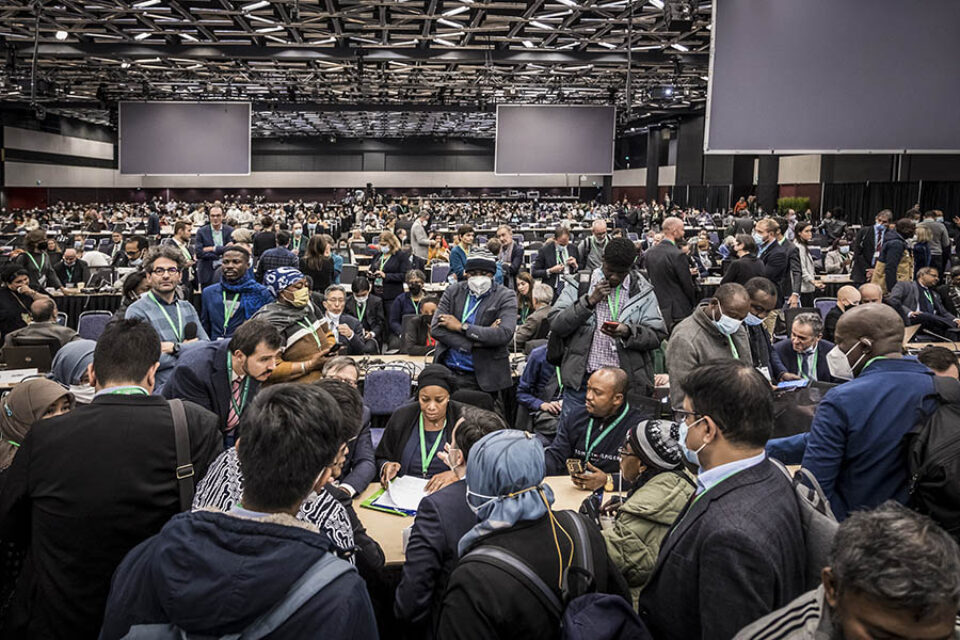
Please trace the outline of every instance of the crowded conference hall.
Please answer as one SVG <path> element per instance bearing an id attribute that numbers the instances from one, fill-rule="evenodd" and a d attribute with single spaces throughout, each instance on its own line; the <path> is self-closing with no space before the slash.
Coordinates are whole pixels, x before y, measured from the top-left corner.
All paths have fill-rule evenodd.
<path id="1" fill-rule="evenodd" d="M 154 0 L 77 4 L 21 0 L 0 14 L 5 57 L 0 86 L 0 639 L 537 640 L 960 640 L 960 122 L 957 118 L 960 5 L 954 0 L 588 0 L 369 0 Z"/>

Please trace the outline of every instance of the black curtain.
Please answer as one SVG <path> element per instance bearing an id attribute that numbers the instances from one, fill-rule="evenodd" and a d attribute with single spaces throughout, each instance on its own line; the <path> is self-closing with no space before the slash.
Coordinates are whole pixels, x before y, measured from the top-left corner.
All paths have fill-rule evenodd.
<path id="1" fill-rule="evenodd" d="M 686 208 L 688 206 L 687 199 L 687 185 L 678 185 L 670 188 L 669 191 L 671 199 L 673 204 L 682 208 Z"/>
<path id="2" fill-rule="evenodd" d="M 934 209 L 943 210 L 948 220 L 960 210 L 960 182 L 923 182 L 920 202 L 922 211 Z"/>
<path id="3" fill-rule="evenodd" d="M 876 213 L 884 209 L 890 209 L 893 213 L 893 219 L 899 219 L 918 202 L 919 188 L 919 182 L 869 182 L 867 188 L 867 210 L 865 215 L 872 220 Z"/>
<path id="4" fill-rule="evenodd" d="M 689 194 L 686 206 L 703 210 L 713 213 L 719 212 L 729 208 L 729 197 L 730 189 L 729 185 L 691 185 L 689 188 Z"/>
<path id="5" fill-rule="evenodd" d="M 874 219 L 866 211 L 865 205 L 866 199 L 866 183 L 829 183 L 824 185 L 823 196 L 823 211 L 834 210 L 839 206 L 843 211 L 837 216 L 851 224 L 868 224 Z"/>

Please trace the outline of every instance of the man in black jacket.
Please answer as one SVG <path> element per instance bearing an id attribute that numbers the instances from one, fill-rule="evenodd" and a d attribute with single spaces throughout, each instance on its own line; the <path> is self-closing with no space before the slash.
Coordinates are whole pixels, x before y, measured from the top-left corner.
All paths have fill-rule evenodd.
<path id="1" fill-rule="evenodd" d="M 76 249 L 72 248 L 68 248 L 64 251 L 62 260 L 53 268 L 61 282 L 65 286 L 74 286 L 80 283 L 86 283 L 90 274 L 88 265 L 82 260 L 78 258 Z"/>
<path id="2" fill-rule="evenodd" d="M 369 340 L 376 340 L 378 344 L 383 344 L 384 333 L 386 318 L 382 298 L 372 294 L 369 280 L 363 276 L 357 276 L 351 284 L 352 295 L 347 301 L 344 309 L 345 313 L 361 321 L 364 329 L 364 339 Z"/>
<path id="3" fill-rule="evenodd" d="M 500 243 L 500 251 L 497 257 L 500 264 L 503 278 L 503 283 L 505 287 L 513 288 L 515 283 L 515 278 L 523 266 L 524 251 L 522 245 L 514 241 L 512 229 L 507 225 L 501 225 L 497 230 L 497 238 Z"/>
<path id="4" fill-rule="evenodd" d="M 677 243 L 682 242 L 684 237 L 684 222 L 678 218 L 669 216 L 662 224 L 663 240 L 644 254 L 644 261 L 660 307 L 667 330 L 671 331 L 674 326 L 692 313 L 697 301 L 696 292 L 687 257 L 679 250 Z"/>
<path id="5" fill-rule="evenodd" d="M 685 395 L 679 443 L 688 461 L 699 468 L 696 497 L 679 517 L 663 541 L 652 577 L 639 598 L 639 612 L 655 638 L 669 640 L 695 640 L 701 638 L 730 638 L 749 623 L 784 605 L 804 592 L 806 552 L 797 499 L 789 480 L 766 457 L 763 449 L 773 429 L 773 397 L 768 382 L 748 364 L 730 359 L 697 368 L 681 383 Z"/>
<path id="6" fill-rule="evenodd" d="M 558 299 L 563 286 L 562 274 L 575 274 L 579 268 L 579 255 L 575 246 L 570 243 L 570 230 L 561 225 L 556 228 L 553 242 L 547 242 L 540 250 L 535 258 L 531 272 L 534 278 L 541 280 L 552 287 L 554 291 L 554 300 Z"/>
<path id="7" fill-rule="evenodd" d="M 784 289 L 783 284 L 785 276 L 788 272 L 789 260 L 786 249 L 778 241 L 779 225 L 772 219 L 766 218 L 757 222 L 754 233 L 754 237 L 758 245 L 758 256 L 764 264 L 764 276 L 775 284 L 778 288 L 778 307 L 781 306 L 787 293 Z"/>
<path id="8" fill-rule="evenodd" d="M 777 224 L 777 241 L 785 250 L 787 257 L 787 269 L 784 274 L 781 288 L 785 302 L 792 308 L 800 307 L 800 290 L 802 282 L 802 271 L 799 250 L 793 242 L 787 239 L 784 234 L 789 225 L 787 218 L 779 217 L 773 219 Z"/>
<path id="9" fill-rule="evenodd" d="M 862 228 L 858 231 L 852 247 L 853 257 L 851 272 L 851 278 L 854 284 L 858 286 L 867 282 L 879 256 L 879 251 L 892 216 L 892 211 L 885 209 L 877 214 L 874 225 Z"/>
<path id="10" fill-rule="evenodd" d="M 324 292 L 324 299 L 323 304 L 329 324 L 336 335 L 340 346 L 346 355 L 377 354 L 378 346 L 375 340 L 365 340 L 365 331 L 360 320 L 344 312 L 346 300 L 346 295 L 342 285 L 332 284 Z"/>
<path id="11" fill-rule="evenodd" d="M 9 637 L 54 638 L 92 638 L 98 635 L 112 574 L 129 550 L 161 529 L 170 518 L 181 510 L 173 419 L 167 400 L 152 394 L 160 353 L 160 339 L 150 325 L 135 319 L 111 322 L 99 338 L 88 374 L 97 391 L 92 403 L 38 424 L 22 444 L 6 476 L 0 499 L 0 538 L 23 541 L 30 549 L 18 582 L 8 627 Z M 180 483 L 201 478 L 222 447 L 215 415 L 191 403 L 185 402 L 192 476 Z"/>

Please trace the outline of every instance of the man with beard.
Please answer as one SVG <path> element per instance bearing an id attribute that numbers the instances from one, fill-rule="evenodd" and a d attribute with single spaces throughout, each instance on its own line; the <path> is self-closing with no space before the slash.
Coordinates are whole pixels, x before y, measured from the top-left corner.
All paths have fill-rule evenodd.
<path id="1" fill-rule="evenodd" d="M 219 281 L 206 287 L 202 293 L 201 323 L 212 340 L 231 337 L 239 326 L 252 317 L 259 309 L 273 300 L 269 290 L 255 280 L 250 265 L 250 252 L 240 245 L 228 245 L 222 254 L 221 277 Z"/>

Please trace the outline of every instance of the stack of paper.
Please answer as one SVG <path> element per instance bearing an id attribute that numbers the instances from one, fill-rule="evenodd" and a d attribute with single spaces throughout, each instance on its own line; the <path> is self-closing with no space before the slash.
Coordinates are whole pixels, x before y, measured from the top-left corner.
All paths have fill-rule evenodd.
<path id="1" fill-rule="evenodd" d="M 426 494 L 427 479 L 410 476 L 403 476 L 394 479 L 389 485 L 387 491 L 377 502 L 382 506 L 400 509 L 406 511 L 416 511 L 420 501 Z"/>

